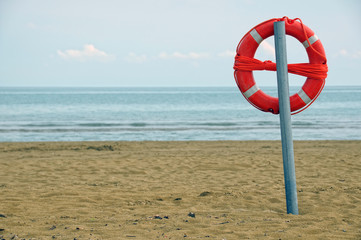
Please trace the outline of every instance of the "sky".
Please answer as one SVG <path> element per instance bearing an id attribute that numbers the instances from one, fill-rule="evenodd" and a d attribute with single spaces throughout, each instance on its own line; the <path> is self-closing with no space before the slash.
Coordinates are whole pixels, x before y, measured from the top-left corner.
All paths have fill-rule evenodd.
<path id="1" fill-rule="evenodd" d="M 361 68 L 361 0 L 307 0 L 299 1 L 225 0 L 52 0 L 0 0 L 0 86 L 63 87 L 127 87 L 236 86 L 233 74 L 234 54 L 239 41 L 254 26 L 266 20 L 277 17 L 301 18 L 304 24 L 311 28 L 321 40 L 326 52 L 329 70 L 325 85 L 361 85 L 361 78 L 359 72 Z M 309 62 L 304 48 L 295 38 L 287 36 L 287 47 L 288 63 Z M 255 57 L 261 60 L 275 60 L 273 36 L 261 43 Z M 276 86 L 277 81 L 275 72 L 254 72 L 257 85 Z M 290 85 L 302 85 L 306 78 L 290 75 Z"/>

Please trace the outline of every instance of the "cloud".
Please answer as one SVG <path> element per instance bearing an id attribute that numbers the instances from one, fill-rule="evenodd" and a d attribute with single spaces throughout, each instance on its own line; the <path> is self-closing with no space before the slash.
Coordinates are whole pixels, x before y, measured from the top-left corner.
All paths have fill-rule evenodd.
<path id="1" fill-rule="evenodd" d="M 267 55 L 271 55 L 271 56 L 275 57 L 275 47 L 271 44 L 265 40 L 264 39 L 260 45 L 262 49 L 266 52 Z"/>
<path id="2" fill-rule="evenodd" d="M 361 51 L 359 50 L 354 51 L 350 52 L 345 49 L 342 49 L 337 52 L 336 57 L 342 56 L 343 57 L 355 59 L 361 59 Z"/>
<path id="3" fill-rule="evenodd" d="M 338 53 L 338 55 L 345 56 L 349 55 L 348 54 L 347 50 L 343 49 L 341 49 Z"/>
<path id="4" fill-rule="evenodd" d="M 221 52 L 218 54 L 216 54 L 220 57 L 230 57 L 234 58 L 236 54 L 236 53 L 235 51 L 227 50 L 222 52 Z"/>
<path id="5" fill-rule="evenodd" d="M 169 54 L 165 52 L 161 52 L 158 56 L 159 59 L 183 59 L 187 60 L 188 59 L 192 60 L 205 59 L 210 57 L 210 54 L 208 53 L 202 53 L 190 52 L 186 54 L 179 52 L 174 52 L 171 54 Z"/>
<path id="6" fill-rule="evenodd" d="M 361 59 L 361 51 L 359 50 L 360 51 L 355 51 L 355 54 L 354 52 L 353 57 L 357 59 Z"/>
<path id="7" fill-rule="evenodd" d="M 125 59 L 127 62 L 136 63 L 142 63 L 146 61 L 147 60 L 147 56 L 145 54 L 139 55 L 135 54 L 137 53 L 131 52 L 125 57 Z"/>
<path id="8" fill-rule="evenodd" d="M 85 44 L 82 50 L 75 50 L 71 49 L 63 51 L 59 50 L 57 52 L 58 56 L 59 56 L 64 59 L 69 60 L 88 61 L 86 60 L 106 61 L 114 60 L 115 56 L 109 54 L 94 47 L 94 45 L 90 44 Z"/>
<path id="9" fill-rule="evenodd" d="M 35 23 L 31 22 L 27 22 L 29 23 L 26 23 L 26 27 L 30 29 L 37 29 L 38 27 Z"/>

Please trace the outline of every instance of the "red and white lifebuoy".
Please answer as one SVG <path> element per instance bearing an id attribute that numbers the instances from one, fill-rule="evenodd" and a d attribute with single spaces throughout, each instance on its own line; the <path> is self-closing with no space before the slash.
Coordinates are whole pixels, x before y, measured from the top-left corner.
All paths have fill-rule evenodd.
<path id="1" fill-rule="evenodd" d="M 306 50 L 310 64 L 326 64 L 325 52 L 321 42 L 311 29 L 306 26 L 302 23 L 286 18 L 281 19 L 272 19 L 258 25 L 250 30 L 242 39 L 238 44 L 236 62 L 238 57 L 242 56 L 253 59 L 259 44 L 265 39 L 274 35 L 274 30 L 273 23 L 276 21 L 284 20 L 285 24 L 286 34 L 294 37 L 303 44 Z M 279 114 L 279 105 L 278 98 L 269 95 L 263 92 L 256 84 L 252 71 L 244 71 L 235 69 L 234 75 L 237 84 L 244 97 L 255 107 L 266 112 L 271 112 L 275 114 Z M 309 76 L 300 90 L 295 94 L 290 97 L 291 112 L 301 111 L 314 101 L 323 89 L 325 83 L 325 79 L 316 79 Z"/>

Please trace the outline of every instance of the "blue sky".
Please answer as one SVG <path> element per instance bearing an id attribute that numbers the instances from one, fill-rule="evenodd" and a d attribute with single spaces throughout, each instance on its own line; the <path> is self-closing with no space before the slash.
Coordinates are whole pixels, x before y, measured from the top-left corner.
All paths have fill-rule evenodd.
<path id="1" fill-rule="evenodd" d="M 134 86 L 235 86 L 233 75 L 234 53 L 238 43 L 244 34 L 254 26 L 270 18 L 287 16 L 291 18 L 298 17 L 315 32 L 323 44 L 328 58 L 329 76 L 326 81 L 326 85 L 360 85 L 361 55 L 361 1 L 356 0 L 284 1 L 234 0 L 230 1 L 194 0 L 135 0 L 129 1 L 117 0 L 30 0 L 26 1 L 14 0 L 0 0 L 0 86 L 117 86 L 121 87 Z M 288 63 L 307 62 L 306 52 L 300 43 L 291 37 L 287 37 Z M 274 60 L 273 39 L 267 39 L 259 48 L 255 56 L 261 60 Z M 276 75 L 272 72 L 255 73 L 256 80 L 259 85 L 276 86 Z M 305 78 L 290 76 L 290 85 L 302 85 Z"/>

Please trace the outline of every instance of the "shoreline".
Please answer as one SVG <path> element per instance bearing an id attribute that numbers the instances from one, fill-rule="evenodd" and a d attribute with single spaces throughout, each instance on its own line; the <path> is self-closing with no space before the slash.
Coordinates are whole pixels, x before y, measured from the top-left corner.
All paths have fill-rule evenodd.
<path id="1" fill-rule="evenodd" d="M 125 239 L 129 238 L 144 239 L 185 239 L 189 238 L 240 239 L 357 239 L 361 237 L 361 173 L 361 140 L 314 140 L 294 141 L 296 173 L 300 216 L 286 215 L 281 145 L 279 140 L 266 141 L 254 140 L 250 141 L 146 141 L 132 142 L 128 141 L 50 142 L 0 142 L 0 190 L 1 194 L 0 211 L 0 237 L 7 239 L 14 237 L 40 239 Z"/>
<path id="2" fill-rule="evenodd" d="M 36 143 L 34 144 L 43 143 L 50 143 L 48 144 L 57 143 L 96 143 L 127 143 L 158 142 L 196 142 L 194 143 L 201 142 L 281 142 L 281 139 L 275 140 L 260 140 L 253 139 L 249 140 L 141 140 L 137 141 L 131 140 L 92 140 L 70 141 L 0 141 L 0 145 L 5 144 L 23 144 L 21 143 L 27 144 Z M 360 142 L 361 144 L 361 139 L 326 139 L 322 140 L 316 139 L 317 140 L 310 139 L 312 140 L 308 140 L 302 139 L 304 140 L 292 140 L 295 142 Z"/>

